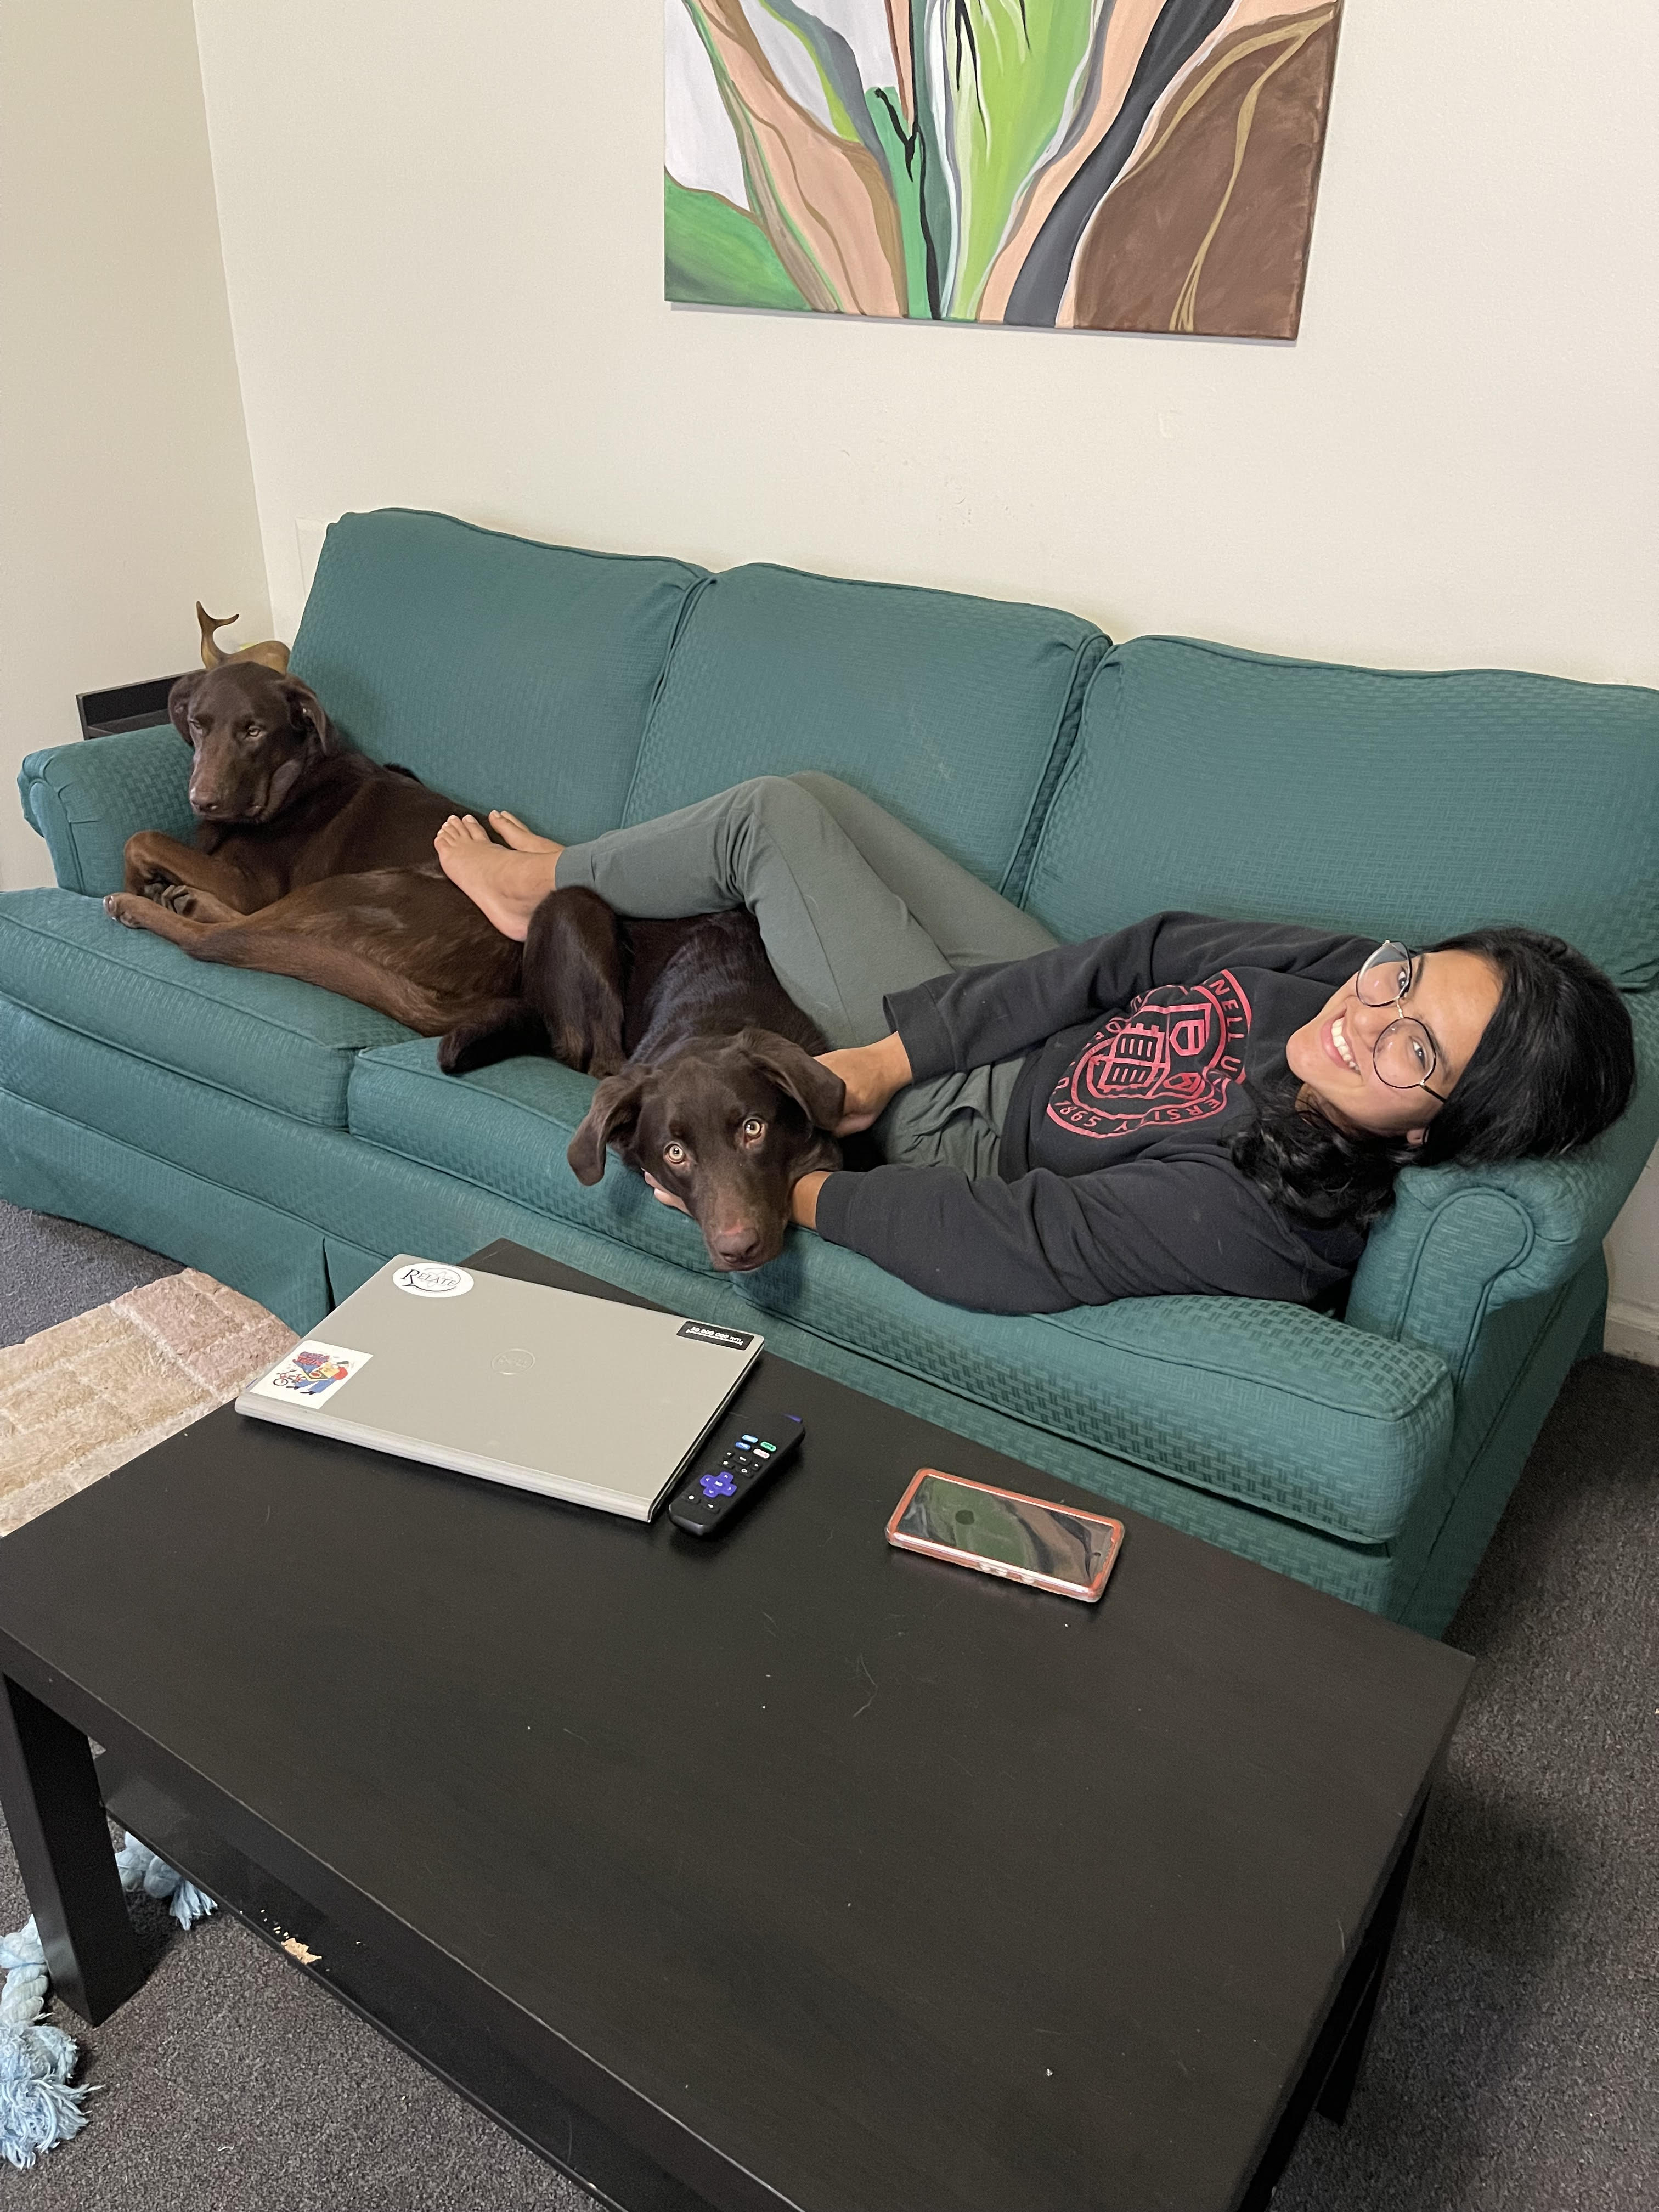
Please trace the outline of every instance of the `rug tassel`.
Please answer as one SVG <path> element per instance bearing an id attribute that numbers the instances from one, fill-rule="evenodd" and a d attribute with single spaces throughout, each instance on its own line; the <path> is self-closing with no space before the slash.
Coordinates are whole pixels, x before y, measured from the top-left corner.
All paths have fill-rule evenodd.
<path id="1" fill-rule="evenodd" d="M 43 2019 L 49 1976 L 33 1917 L 21 1929 L 0 1938 L 0 1967 L 6 1976 L 0 1994 L 0 2154 L 14 2168 L 33 2167 L 38 2156 L 75 2136 L 87 2124 L 82 2104 L 95 2085 L 70 2086 L 79 2053 L 76 2040 Z M 213 1900 L 129 1832 L 114 1857 L 123 1888 L 170 1900 L 171 1914 L 184 1929 L 216 1909 Z"/>
<path id="2" fill-rule="evenodd" d="M 68 2086 L 79 2053 L 75 2040 L 42 2019 L 47 1980 L 43 1951 L 33 1917 L 21 1931 L 0 1938 L 0 1967 L 5 1970 L 4 1987 L 0 1992 L 0 2154 L 14 2168 L 33 2167 L 38 2155 L 78 2133 L 87 2122 L 80 2106 L 94 2085 Z"/>
<path id="3" fill-rule="evenodd" d="M 126 1890 L 141 1889 L 152 1899 L 171 1898 L 170 1913 L 185 1930 L 216 1909 L 215 1903 L 206 1893 L 173 1869 L 129 1832 L 115 1856 L 122 1886 Z"/>

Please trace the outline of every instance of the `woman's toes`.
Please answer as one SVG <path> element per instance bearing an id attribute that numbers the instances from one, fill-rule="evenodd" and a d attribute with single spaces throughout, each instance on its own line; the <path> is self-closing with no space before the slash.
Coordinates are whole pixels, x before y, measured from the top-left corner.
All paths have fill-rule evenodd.
<path id="1" fill-rule="evenodd" d="M 552 841 L 542 837 L 532 832 L 514 815 L 504 809 L 492 810 L 489 817 L 490 823 L 504 843 L 513 849 L 523 852 L 544 851 L 555 848 Z"/>

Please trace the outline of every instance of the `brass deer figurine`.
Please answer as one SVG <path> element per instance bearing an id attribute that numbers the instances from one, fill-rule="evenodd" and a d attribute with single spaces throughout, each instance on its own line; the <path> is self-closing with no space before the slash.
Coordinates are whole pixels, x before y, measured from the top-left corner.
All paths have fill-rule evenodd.
<path id="1" fill-rule="evenodd" d="M 259 663 L 280 673 L 287 672 L 290 648 L 278 640 L 267 640 L 228 653 L 217 645 L 216 633 L 234 623 L 240 617 L 211 617 L 199 601 L 195 605 L 201 633 L 201 656 L 204 666 L 210 670 L 229 663 L 247 662 Z"/>

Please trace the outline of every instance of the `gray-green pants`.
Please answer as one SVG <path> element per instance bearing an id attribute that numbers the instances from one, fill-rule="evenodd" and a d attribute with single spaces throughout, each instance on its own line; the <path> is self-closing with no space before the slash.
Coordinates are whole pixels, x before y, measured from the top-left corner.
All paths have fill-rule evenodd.
<path id="1" fill-rule="evenodd" d="M 882 998 L 956 969 L 1031 955 L 1056 942 L 1042 927 L 857 791 L 825 775 L 757 778 L 660 818 L 567 848 L 556 865 L 558 887 L 588 886 L 623 914 L 659 919 L 744 907 L 754 914 L 771 962 L 787 993 L 838 1048 L 872 1042 L 888 1033 Z M 893 1101 L 875 1130 L 884 1158 L 915 1164 L 945 1162 L 974 1175 L 994 1174 L 1004 1117 L 1021 1062 L 1016 1060 L 913 1085 Z"/>

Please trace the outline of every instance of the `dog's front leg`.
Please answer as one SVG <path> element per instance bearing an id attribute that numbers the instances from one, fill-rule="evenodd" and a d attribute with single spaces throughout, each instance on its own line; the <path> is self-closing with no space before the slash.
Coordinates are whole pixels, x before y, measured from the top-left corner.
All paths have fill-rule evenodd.
<path id="1" fill-rule="evenodd" d="M 160 831 L 138 832 L 127 841 L 124 854 L 124 892 L 146 900 L 198 922 L 216 923 L 240 918 L 258 905 L 239 867 L 220 857 L 205 854 Z"/>
<path id="2" fill-rule="evenodd" d="M 161 936 L 190 951 L 215 927 L 211 922 L 188 918 L 173 907 L 141 894 L 124 892 L 107 895 L 103 902 L 106 913 L 123 926 Z M 231 915 L 233 921 L 243 919 L 239 915 Z"/>

